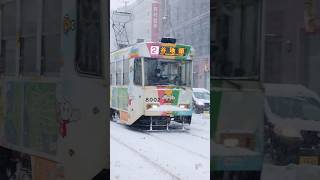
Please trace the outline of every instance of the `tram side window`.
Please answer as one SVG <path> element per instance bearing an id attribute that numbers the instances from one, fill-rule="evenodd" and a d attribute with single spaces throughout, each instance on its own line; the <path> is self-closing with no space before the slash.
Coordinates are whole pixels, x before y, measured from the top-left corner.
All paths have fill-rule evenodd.
<path id="1" fill-rule="evenodd" d="M 129 83 L 129 60 L 127 59 L 126 58 L 123 62 L 123 85 L 128 85 Z"/>
<path id="2" fill-rule="evenodd" d="M 142 85 L 142 66 L 141 59 L 135 59 L 134 62 L 134 84 L 137 85 Z"/>
<path id="3" fill-rule="evenodd" d="M 116 64 L 116 85 L 122 85 L 122 61 L 117 61 Z"/>
<path id="4" fill-rule="evenodd" d="M 34 7 L 38 7 L 37 0 L 31 0 L 27 1 L 21 1 L 21 31 L 22 29 L 21 38 L 21 60 L 20 69 L 19 71 L 26 75 L 29 74 L 36 74 L 37 72 L 37 41 L 36 37 L 37 29 L 37 21 L 38 19 L 33 17 L 37 17 L 37 10 L 34 9 Z"/>
<path id="5" fill-rule="evenodd" d="M 43 26 L 42 33 L 42 57 L 43 57 L 41 65 L 41 72 L 47 75 L 56 75 L 60 72 L 61 64 L 61 58 L 60 54 L 61 46 L 61 38 L 60 31 L 62 8 L 61 7 L 62 0 L 43 0 L 43 18 L 42 22 Z"/>
<path id="6" fill-rule="evenodd" d="M 101 4 L 101 0 L 78 0 L 78 20 L 77 43 L 77 57 L 76 62 L 78 69 L 80 73 L 98 76 L 102 76 L 102 61 L 101 48 L 102 50 L 101 43 L 102 45 L 101 38 L 102 40 L 101 31 L 100 8 Z"/>
<path id="7" fill-rule="evenodd" d="M 185 62 L 185 65 L 181 67 L 182 75 L 182 82 L 184 82 L 186 86 L 191 86 L 191 78 L 192 70 L 191 66 L 192 66 L 191 62 L 187 62 L 186 64 Z"/>
<path id="8" fill-rule="evenodd" d="M 112 63 L 111 64 L 110 69 L 111 67 L 110 72 L 110 84 L 112 85 L 116 85 L 116 63 L 114 62 Z"/>
<path id="9" fill-rule="evenodd" d="M 4 74 L 5 70 L 4 68 L 5 68 L 4 64 L 5 65 L 4 61 L 6 60 L 4 60 L 5 54 L 5 42 L 6 41 L 2 40 L 0 42 L 1 43 L 0 54 L 0 75 L 2 76 Z"/>
<path id="10" fill-rule="evenodd" d="M 2 32 L 1 37 L 2 41 L 1 56 L 2 65 L 4 65 L 0 68 L 3 68 L 6 75 L 13 75 L 15 74 L 15 70 L 16 64 L 17 63 L 15 53 L 16 55 L 16 5 L 15 1 L 10 1 L 3 4 L 2 5 L 2 17 L 1 21 L 2 25 Z"/>

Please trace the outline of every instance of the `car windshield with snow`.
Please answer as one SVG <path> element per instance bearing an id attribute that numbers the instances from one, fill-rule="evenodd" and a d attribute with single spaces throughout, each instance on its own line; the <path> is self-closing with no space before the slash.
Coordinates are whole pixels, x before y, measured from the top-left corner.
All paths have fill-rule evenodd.
<path id="1" fill-rule="evenodd" d="M 267 96 L 267 101 L 269 104 L 272 112 L 281 118 L 296 118 L 304 120 L 311 120 L 320 121 L 320 102 L 313 98 L 309 97 L 310 98 L 299 97 L 295 98 L 287 97 L 283 97 Z"/>
<path id="2" fill-rule="evenodd" d="M 195 112 L 197 114 L 209 111 L 210 105 L 210 95 L 209 91 L 203 88 L 193 88 L 193 108 Z"/>
<path id="3" fill-rule="evenodd" d="M 199 99 L 210 100 L 210 94 L 207 92 L 194 92 L 194 96 Z"/>

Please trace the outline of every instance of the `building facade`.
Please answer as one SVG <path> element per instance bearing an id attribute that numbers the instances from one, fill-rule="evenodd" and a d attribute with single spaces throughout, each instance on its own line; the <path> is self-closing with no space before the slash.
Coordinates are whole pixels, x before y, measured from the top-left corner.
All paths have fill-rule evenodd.
<path id="1" fill-rule="evenodd" d="M 160 37 L 169 36 L 176 38 L 178 43 L 180 43 L 192 45 L 195 51 L 195 55 L 193 63 L 193 86 L 209 89 L 210 87 L 210 18 L 210 0 L 137 0 L 130 5 L 117 9 L 119 11 L 124 11 L 132 14 L 132 20 L 126 24 L 126 28 L 129 41 L 130 44 L 135 44 L 137 40 L 150 41 L 158 41 L 162 38 Z M 110 38 L 111 40 L 111 49 L 116 49 L 116 46 L 113 31 Z"/>
<path id="2" fill-rule="evenodd" d="M 209 89 L 210 87 L 210 43 L 210 0 L 161 0 L 161 24 L 160 28 L 161 36 L 171 36 L 177 38 L 177 43 L 181 43 L 188 44 L 192 45 L 195 50 L 195 54 L 193 70 L 193 87 L 199 87 Z"/>
<path id="3" fill-rule="evenodd" d="M 320 68 L 320 53 L 319 49 L 320 45 L 320 1 L 314 0 L 288 0 L 284 1 L 272 0 L 267 0 L 264 5 L 265 16 L 264 17 L 265 42 L 263 68 L 263 81 L 270 83 L 279 83 L 302 84 L 314 91 L 320 94 L 320 86 L 318 78 L 320 77 L 320 73 L 318 69 Z"/>
<path id="4" fill-rule="evenodd" d="M 129 44 L 134 44 L 138 41 L 159 41 L 160 21 L 160 0 L 137 0 L 132 3 L 126 6 L 117 9 L 117 11 L 130 13 L 131 19 L 126 25 L 126 29 L 129 42 Z M 110 38 L 111 40 L 111 45 L 112 43 L 115 50 L 115 37 L 113 31 Z M 110 22 L 112 25 L 112 20 Z"/>

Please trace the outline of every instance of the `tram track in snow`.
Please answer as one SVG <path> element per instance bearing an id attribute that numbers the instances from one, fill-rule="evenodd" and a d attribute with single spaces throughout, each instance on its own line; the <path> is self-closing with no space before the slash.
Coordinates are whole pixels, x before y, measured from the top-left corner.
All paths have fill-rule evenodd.
<path id="1" fill-rule="evenodd" d="M 149 136 L 159 140 L 165 143 L 180 149 L 186 152 L 197 156 L 203 159 L 209 159 L 210 157 L 197 152 L 193 151 L 189 149 L 184 146 L 178 145 L 162 138 L 154 134 L 158 134 L 156 133 L 159 132 L 173 133 L 173 132 L 164 130 L 162 131 L 157 131 L 153 132 L 142 130 L 135 128 L 128 128 L 127 126 L 128 129 L 136 131 L 141 133 L 146 134 Z M 197 135 L 188 131 L 190 131 L 189 127 L 188 129 L 180 132 L 190 136 L 202 139 L 203 140 L 210 141 L 210 139 L 202 136 Z M 121 126 L 123 124 L 117 123 L 119 122 L 113 121 L 117 124 Z M 177 131 L 173 131 L 175 132 Z"/>
<path id="2" fill-rule="evenodd" d="M 180 145 L 174 143 L 164 139 L 165 138 L 161 138 L 153 133 L 154 132 L 146 132 L 144 133 L 152 137 L 165 143 L 180 149 L 186 152 L 201 158 L 204 159 L 208 159 L 211 157 L 207 156 L 206 156 L 202 154 L 189 149 L 184 146 Z"/>
<path id="3" fill-rule="evenodd" d="M 196 134 L 191 132 L 186 132 L 186 134 L 191 136 L 201 138 L 199 139 L 210 141 L 210 138 L 209 138 L 202 136 Z"/>
<path id="4" fill-rule="evenodd" d="M 208 177 L 209 167 L 208 168 L 209 160 L 209 156 L 210 152 L 205 150 L 207 149 L 207 140 L 188 134 L 188 131 L 157 131 L 151 132 L 139 130 L 112 121 L 111 129 L 112 127 L 111 135 L 112 141 L 119 146 L 126 146 L 122 148 L 133 154 L 137 154 L 136 156 L 143 162 L 150 165 L 151 172 L 158 171 L 164 176 L 168 177 L 162 179 L 183 179 L 181 180 L 190 179 L 205 179 Z M 118 159 L 122 159 L 122 157 L 115 157 Z M 188 174 L 189 172 L 193 172 L 192 175 Z M 112 161 L 117 162 L 116 158 Z M 119 141 L 123 144 L 118 143 Z"/>
<path id="5" fill-rule="evenodd" d="M 110 136 L 114 141 L 122 146 L 123 146 L 141 158 L 146 162 L 151 165 L 155 168 L 160 170 L 162 172 L 168 175 L 173 179 L 171 180 L 183 180 L 183 178 L 182 178 L 170 171 L 154 161 L 149 158 L 145 155 L 140 152 L 134 148 L 128 145 L 124 142 L 115 137 L 111 136 Z"/>

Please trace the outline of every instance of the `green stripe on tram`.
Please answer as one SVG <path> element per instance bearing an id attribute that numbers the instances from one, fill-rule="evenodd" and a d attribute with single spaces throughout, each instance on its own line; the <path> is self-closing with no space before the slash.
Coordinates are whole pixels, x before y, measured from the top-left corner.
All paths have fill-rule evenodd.
<path id="1" fill-rule="evenodd" d="M 222 92 L 220 91 L 216 91 L 214 90 L 212 91 L 211 102 L 213 102 L 213 103 L 211 107 L 211 111 L 213 123 L 211 123 L 211 138 L 214 138 L 214 135 L 216 131 L 218 124 L 219 115 L 221 107 Z"/>
<path id="2" fill-rule="evenodd" d="M 210 112 L 212 119 L 211 123 L 210 124 L 210 138 L 213 143 L 215 135 L 218 125 L 219 116 L 221 108 L 221 101 L 223 92 L 215 90 L 215 88 L 219 88 L 222 87 L 222 81 L 220 80 L 212 80 L 212 88 L 211 93 L 210 100 L 212 103 L 211 107 L 210 108 Z M 215 168 L 216 167 L 215 162 L 212 155 L 212 151 L 211 153 L 210 162 L 210 168 L 212 172 Z"/>

